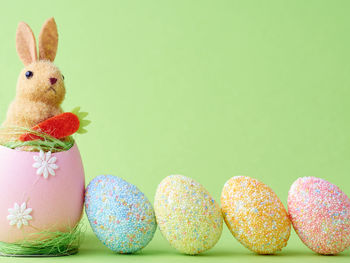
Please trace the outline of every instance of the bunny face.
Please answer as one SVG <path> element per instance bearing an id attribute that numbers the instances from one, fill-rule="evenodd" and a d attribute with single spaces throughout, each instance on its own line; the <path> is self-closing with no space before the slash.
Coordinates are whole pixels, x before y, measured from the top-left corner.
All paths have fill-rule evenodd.
<path id="1" fill-rule="evenodd" d="M 65 96 L 65 87 L 63 77 L 59 69 L 53 63 L 56 55 L 58 44 L 58 36 L 57 27 L 54 18 L 49 18 L 43 25 L 39 35 L 38 50 L 34 35 L 30 27 L 24 22 L 19 23 L 16 34 L 16 47 L 20 60 L 24 63 L 24 68 L 19 75 L 17 85 L 17 90 L 16 97 L 9 106 L 6 119 L 2 126 L 5 127 L 22 127 L 31 128 L 43 121 L 54 116 L 62 113 L 61 104 Z M 16 136 L 11 135 L 9 136 L 2 136 L 2 140 L 17 140 Z"/>
<path id="2" fill-rule="evenodd" d="M 65 97 L 65 89 L 64 80 L 63 76 L 60 71 L 51 61 L 47 60 L 39 60 L 30 64 L 23 69 L 20 74 L 18 78 L 17 87 L 17 97 L 24 99 L 28 99 L 32 101 L 39 101 L 51 105 L 60 105 Z"/>
<path id="3" fill-rule="evenodd" d="M 44 23 L 39 36 L 39 56 L 37 53 L 36 41 L 33 33 L 29 26 L 24 22 L 20 22 L 17 29 L 16 40 L 16 44 L 17 52 L 25 67 L 20 74 L 17 83 L 17 98 L 30 101 L 42 102 L 50 106 L 59 106 L 63 101 L 65 94 L 65 89 L 63 77 L 58 68 L 53 63 L 56 55 L 58 43 L 58 36 L 57 27 L 54 19 L 50 18 Z"/>

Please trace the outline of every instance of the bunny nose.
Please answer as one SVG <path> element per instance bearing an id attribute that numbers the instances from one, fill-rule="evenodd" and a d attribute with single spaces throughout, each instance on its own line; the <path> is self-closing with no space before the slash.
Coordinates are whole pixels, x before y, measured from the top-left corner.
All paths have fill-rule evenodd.
<path id="1" fill-rule="evenodd" d="M 57 82 L 57 78 L 51 78 L 49 79 L 52 86 L 54 84 Z"/>

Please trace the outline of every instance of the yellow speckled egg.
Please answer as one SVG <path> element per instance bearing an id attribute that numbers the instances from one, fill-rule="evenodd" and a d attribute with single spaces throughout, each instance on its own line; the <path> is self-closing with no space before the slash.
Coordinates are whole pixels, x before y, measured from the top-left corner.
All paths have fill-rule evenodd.
<path id="1" fill-rule="evenodd" d="M 210 195 L 206 189 L 202 185 L 190 178 L 180 175 L 172 175 L 165 178 L 159 185 L 156 192 L 154 206 L 157 223 L 163 236 L 167 239 L 172 246 L 182 253 L 194 255 L 198 254 L 211 248 L 215 245 L 221 236 L 223 223 L 222 215 L 220 207 Z"/>
<path id="2" fill-rule="evenodd" d="M 259 254 L 272 254 L 286 246 L 290 235 L 291 223 L 286 210 L 278 197 L 271 188 L 255 179 L 245 176 L 236 176 L 228 180 L 224 186 L 221 197 L 221 202 L 224 219 L 229 229 L 235 238 L 247 248 Z"/>

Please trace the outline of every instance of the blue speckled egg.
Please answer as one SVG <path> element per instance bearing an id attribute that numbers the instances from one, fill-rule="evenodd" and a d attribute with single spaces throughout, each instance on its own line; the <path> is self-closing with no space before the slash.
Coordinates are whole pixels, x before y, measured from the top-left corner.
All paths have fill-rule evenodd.
<path id="1" fill-rule="evenodd" d="M 86 213 L 91 226 L 98 239 L 102 242 L 109 248 L 115 252 L 120 253 L 133 253 L 145 247 L 152 239 L 156 230 L 156 221 L 153 207 L 145 195 L 135 186 L 118 177 L 110 175 L 101 175 L 94 178 L 87 187 L 85 195 L 85 203 Z"/>

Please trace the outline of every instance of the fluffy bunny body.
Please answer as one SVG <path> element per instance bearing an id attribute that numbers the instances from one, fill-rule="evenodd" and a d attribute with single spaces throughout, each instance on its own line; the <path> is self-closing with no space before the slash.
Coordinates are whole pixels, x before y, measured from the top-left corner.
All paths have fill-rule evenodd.
<path id="1" fill-rule="evenodd" d="M 36 42 L 32 31 L 28 25 L 22 22 L 18 26 L 16 38 L 17 52 L 25 67 L 21 72 L 18 78 L 17 84 L 16 97 L 9 107 L 6 120 L 2 125 L 4 127 L 19 127 L 30 128 L 45 120 L 63 112 L 60 106 L 64 99 L 65 95 L 65 88 L 63 76 L 60 71 L 53 63 L 57 51 L 58 37 L 56 24 L 53 18 L 49 18 L 45 23 L 42 28 L 39 38 L 39 58 L 37 55 Z M 17 139 L 12 135 L 0 135 L 0 141 Z"/>

